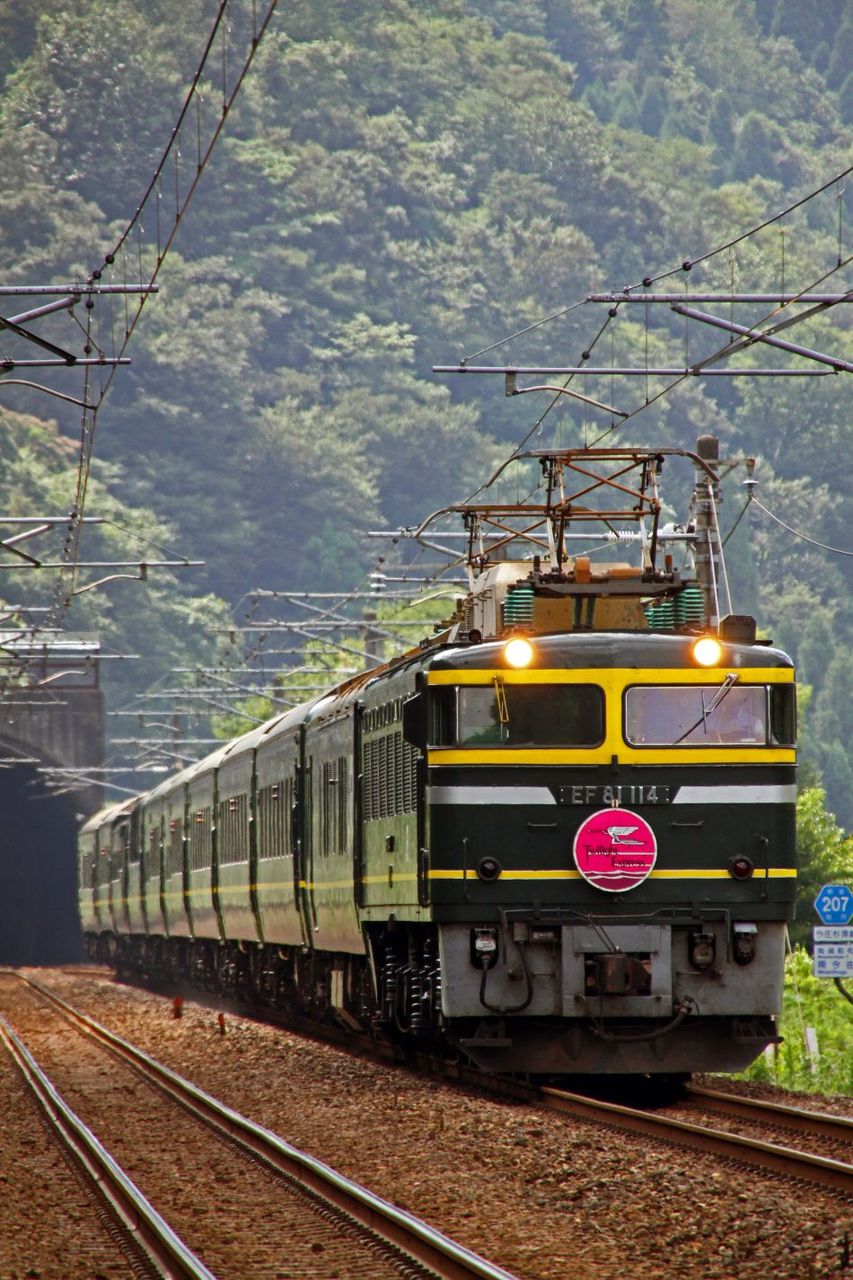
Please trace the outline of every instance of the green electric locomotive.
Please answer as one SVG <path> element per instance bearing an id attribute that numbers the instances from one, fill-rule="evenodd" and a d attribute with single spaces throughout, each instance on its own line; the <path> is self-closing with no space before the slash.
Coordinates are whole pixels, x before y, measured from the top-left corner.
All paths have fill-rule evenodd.
<path id="1" fill-rule="evenodd" d="M 708 582 L 654 562 L 647 537 L 639 567 L 564 555 L 565 525 L 529 559 L 505 560 L 467 509 L 466 519 L 480 541 L 472 563 L 472 588 L 445 631 L 422 646 L 266 723 L 142 796 L 97 814 L 80 833 L 80 906 L 91 955 L 131 972 L 189 980 L 375 1033 L 448 1047 L 490 1071 L 538 1073 L 663 1073 L 742 1069 L 777 1035 L 786 931 L 795 898 L 795 687 L 791 660 L 757 638 L 750 618 L 710 619 Z M 566 511 L 565 485 L 550 492 L 542 520 L 552 532 Z M 646 482 L 659 456 L 629 451 Z M 547 460 L 564 471 L 574 463 L 568 450 Z M 623 453 L 607 450 L 606 465 L 622 467 Z M 657 505 L 651 505 L 652 536 L 658 540 Z M 505 530 L 511 517 L 490 511 Z"/>

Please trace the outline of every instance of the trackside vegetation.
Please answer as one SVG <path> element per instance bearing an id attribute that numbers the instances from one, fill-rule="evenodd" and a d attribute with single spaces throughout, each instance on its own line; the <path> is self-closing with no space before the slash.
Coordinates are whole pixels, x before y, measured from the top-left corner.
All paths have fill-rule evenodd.
<path id="1" fill-rule="evenodd" d="M 771 1083 L 788 1089 L 825 1094 L 832 1093 L 853 1096 L 853 1056 L 850 1051 L 853 1034 L 853 1005 L 845 999 L 831 980 L 813 977 L 811 956 L 799 945 L 787 956 L 783 1014 L 780 1025 L 783 1044 L 767 1050 L 743 1075 L 744 1079 Z"/>

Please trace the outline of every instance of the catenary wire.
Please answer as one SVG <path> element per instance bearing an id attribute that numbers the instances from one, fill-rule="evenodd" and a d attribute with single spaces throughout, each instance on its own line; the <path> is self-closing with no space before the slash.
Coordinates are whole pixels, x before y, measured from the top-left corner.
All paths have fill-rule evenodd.
<path id="1" fill-rule="evenodd" d="M 641 288 L 647 288 L 660 281 L 691 269 L 732 248 L 779 221 L 821 194 L 853 172 L 853 166 L 849 166 L 809 193 L 774 215 L 735 237 L 692 259 L 684 259 L 679 265 L 656 274 L 644 277 L 642 281 L 623 287 L 623 292 L 628 293 Z M 462 358 L 460 363 L 464 364 L 512 340 L 565 315 L 587 303 L 584 298 L 511 334 L 504 337 L 484 348 Z"/>
<path id="2" fill-rule="evenodd" d="M 97 424 L 97 413 L 110 388 L 117 366 L 113 366 L 100 385 L 93 404 L 89 403 L 89 376 L 87 367 L 77 478 L 76 494 L 70 515 L 63 556 L 66 566 L 59 572 L 49 624 L 56 625 L 69 607 L 73 591 L 85 503 Z M 268 0 L 266 12 L 259 25 L 253 27 L 252 40 L 241 69 L 230 89 L 223 83 L 223 98 L 221 112 L 203 153 L 194 167 L 185 192 L 178 197 L 173 225 L 163 245 L 158 240 L 155 265 L 148 279 L 149 290 L 156 279 L 176 235 L 184 213 L 202 176 L 277 5 L 277 0 Z M 221 0 L 199 63 L 170 137 L 142 199 L 129 223 L 104 260 L 104 266 L 111 266 L 117 255 L 124 253 L 127 240 L 134 228 L 140 229 L 143 212 L 151 195 L 159 192 L 159 183 L 171 155 L 179 156 L 181 128 L 195 98 L 218 32 L 232 0 Z M 148 296 L 148 290 L 140 295 L 135 312 L 127 324 L 118 351 L 124 352 L 134 331 Z M 87 340 L 92 341 L 91 312 L 95 305 L 90 297 L 88 301 Z M 94 286 L 102 275 L 102 268 L 91 272 L 87 282 Z"/>
<path id="3" fill-rule="evenodd" d="M 782 520 L 761 503 L 758 499 L 753 496 L 750 501 L 772 520 L 781 526 L 794 536 L 810 544 L 832 553 L 847 556 L 853 556 L 853 551 L 839 548 L 818 541 L 795 529 Z"/>
<path id="4" fill-rule="evenodd" d="M 664 388 L 628 414 L 624 419 L 617 423 L 613 423 L 592 441 L 592 446 L 594 446 L 617 430 L 621 429 L 629 422 L 691 376 L 690 372 L 685 372 L 666 385 Z M 799 291 L 797 298 L 812 291 L 853 261 L 853 255 L 849 255 Z M 756 322 L 756 326 L 765 323 L 779 312 L 780 308 L 775 308 L 762 319 Z M 744 344 L 751 345 L 760 340 L 757 338 Z M 727 349 L 722 348 L 718 355 Z"/>

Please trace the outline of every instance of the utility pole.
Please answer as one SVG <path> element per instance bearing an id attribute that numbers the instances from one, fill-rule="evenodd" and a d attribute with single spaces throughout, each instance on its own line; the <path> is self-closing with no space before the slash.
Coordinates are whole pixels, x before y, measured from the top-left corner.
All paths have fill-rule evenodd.
<path id="1" fill-rule="evenodd" d="M 364 608 L 363 616 L 365 624 L 363 640 L 367 668 L 378 666 L 383 660 L 381 651 L 382 633 L 370 624 L 377 622 L 377 610 L 369 605 Z M 370 574 L 370 589 L 372 597 L 378 601 L 384 592 L 386 583 L 386 576 L 382 571 L 376 570 Z"/>
<path id="2" fill-rule="evenodd" d="M 717 436 L 703 435 L 697 439 L 696 454 L 706 465 L 694 464 L 695 484 L 693 498 L 695 518 L 695 540 L 694 549 L 697 579 L 703 594 L 705 617 L 710 627 L 715 628 L 719 626 L 719 583 L 721 551 L 717 513 L 719 502 L 719 442 Z"/>

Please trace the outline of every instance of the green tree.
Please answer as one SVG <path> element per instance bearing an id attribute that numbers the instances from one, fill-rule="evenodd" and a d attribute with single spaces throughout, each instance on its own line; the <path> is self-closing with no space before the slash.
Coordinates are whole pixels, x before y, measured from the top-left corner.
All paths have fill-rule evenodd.
<path id="1" fill-rule="evenodd" d="M 578 85 L 585 86 L 595 79 L 607 84 L 612 78 L 620 49 L 620 34 L 605 7 L 597 0 L 544 0 L 546 19 L 545 35 L 563 58 L 575 68 Z"/>
<path id="2" fill-rule="evenodd" d="M 148 14 L 126 0 L 73 0 L 69 5 L 50 5 L 39 21 L 37 41 L 28 60 L 20 65 L 8 83 L 3 115 L 15 129 L 32 123 L 55 143 L 55 155 L 50 177 L 58 187 L 78 192 L 84 199 L 94 199 L 108 217 L 126 216 L 143 192 L 152 168 L 162 149 L 180 105 L 180 77 L 191 69 L 181 66 L 182 32 L 201 30 L 202 0 L 192 0 L 165 24 L 161 7 L 152 3 Z M 148 104 L 144 111 L 139 110 L 140 97 Z"/>
<path id="3" fill-rule="evenodd" d="M 623 25 L 623 52 L 635 59 L 645 45 L 653 54 L 660 54 L 667 43 L 666 10 L 662 0 L 628 0 Z"/>
<path id="4" fill-rule="evenodd" d="M 646 82 L 639 100 L 638 109 L 639 122 L 644 132 L 655 137 L 660 133 L 666 115 L 667 105 L 666 83 L 662 76 L 652 76 Z"/>
<path id="5" fill-rule="evenodd" d="M 751 112 L 743 120 L 737 134 L 732 156 L 731 173 L 736 180 L 745 180 L 756 172 L 771 178 L 778 176 L 778 141 L 772 128 L 763 116 L 756 112 Z"/>
<path id="6" fill-rule="evenodd" d="M 853 65 L 853 11 L 846 5 L 843 17 L 832 35 L 832 51 L 826 72 L 826 81 L 831 88 L 840 88 L 850 73 L 851 65 Z"/>
<path id="7" fill-rule="evenodd" d="M 735 126 L 734 115 L 730 97 L 726 94 L 721 92 L 714 95 L 708 117 L 706 132 L 706 140 L 716 146 L 724 156 L 728 157 L 735 140 Z"/>
<path id="8" fill-rule="evenodd" d="M 188 658 L 210 656 L 215 642 L 207 630 L 224 622 L 228 614 L 223 601 L 194 588 L 193 579 L 165 569 L 151 570 L 147 583 L 135 579 L 132 570 L 120 571 L 128 576 L 75 596 L 59 621 L 68 628 L 98 633 L 105 651 L 141 654 L 139 660 L 105 663 L 102 678 L 110 701 L 126 697 L 173 665 L 186 665 Z M 77 447 L 59 433 L 55 423 L 0 408 L 0 510 L 4 515 L 65 514 L 72 505 Z M 174 530 L 147 509 L 133 505 L 121 496 L 123 478 L 117 469 L 95 459 L 89 484 L 89 513 L 98 516 L 104 523 L 85 527 L 81 543 L 81 559 L 134 561 L 181 558 L 181 549 L 174 546 Z M 48 569 L 25 569 L 7 577 L 7 599 L 24 597 L 29 605 L 52 605 L 57 575 Z M 37 553 L 45 560 L 59 559 L 65 528 L 61 528 L 39 542 Z M 77 589 L 110 574 L 109 569 L 78 572 Z"/>
<path id="9" fill-rule="evenodd" d="M 34 20 L 34 14 L 28 6 L 21 5 L 18 0 L 0 0 L 0 29 L 3 33 L 3 40 L 0 46 L 0 82 L 33 52 L 37 36 L 37 24 Z M 42 11 L 55 7 L 46 3 L 39 6 Z"/>
<path id="10" fill-rule="evenodd" d="M 639 105 L 635 91 L 628 81 L 623 81 L 614 95 L 612 117 L 614 123 L 625 129 L 636 129 L 639 124 Z"/>
<path id="11" fill-rule="evenodd" d="M 780 0 L 755 0 L 755 8 L 756 18 L 762 31 L 766 34 L 769 34 L 775 18 L 775 12 Z"/>
<path id="12" fill-rule="evenodd" d="M 583 91 L 581 98 L 583 105 L 587 106 L 600 121 L 607 122 L 612 118 L 613 102 L 611 90 L 604 80 L 597 78 L 589 83 Z"/>
<path id="13" fill-rule="evenodd" d="M 530 36 L 541 36 L 545 34 L 546 19 L 545 6 L 541 0 L 469 0 L 469 9 L 491 23 L 496 34 L 502 35 L 508 32 L 515 32 Z"/>
<path id="14" fill-rule="evenodd" d="M 846 125 L 850 125 L 853 121 L 853 70 L 851 70 L 844 80 L 839 90 L 839 106 L 842 119 Z"/>
<path id="15" fill-rule="evenodd" d="M 775 9 L 769 35 L 787 37 L 806 58 L 813 53 L 815 47 L 820 41 L 822 34 L 822 24 L 820 20 L 820 13 L 799 4 L 792 4 L 782 0 Z M 820 7 L 823 11 L 831 7 L 828 4 Z"/>
<path id="16" fill-rule="evenodd" d="M 814 787 L 801 792 L 797 802 L 797 850 L 799 863 L 797 897 L 797 918 L 790 931 L 793 944 L 805 946 L 811 943 L 812 927 L 816 921 L 813 904 L 816 896 L 823 884 L 835 881 L 848 882 L 853 868 L 853 835 L 845 836 L 834 815 L 825 808 L 825 793 L 822 788 Z"/>
<path id="17" fill-rule="evenodd" d="M 811 734 L 816 748 L 815 752 L 831 803 L 841 821 L 849 830 L 853 829 L 853 774 L 849 754 L 849 744 L 853 736 L 853 673 L 848 655 L 837 650 L 834 645 L 827 645 L 826 653 L 828 660 L 822 685 L 816 692 L 813 704 Z"/>

